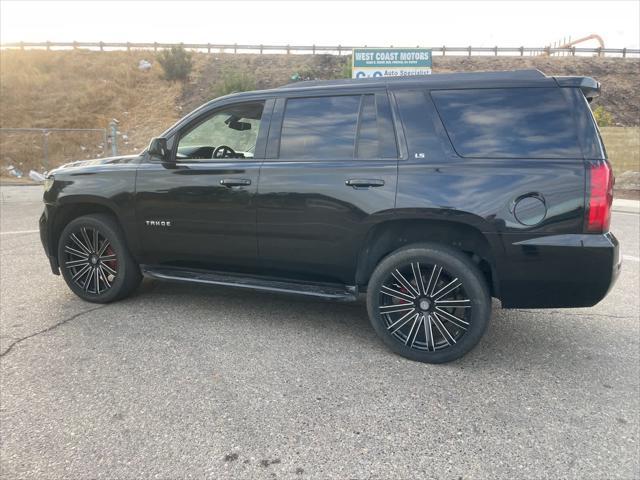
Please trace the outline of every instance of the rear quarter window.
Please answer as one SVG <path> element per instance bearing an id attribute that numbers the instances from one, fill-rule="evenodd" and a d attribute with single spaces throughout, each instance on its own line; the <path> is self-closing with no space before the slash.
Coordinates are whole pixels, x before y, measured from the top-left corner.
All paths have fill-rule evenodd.
<path id="1" fill-rule="evenodd" d="M 576 132 L 576 125 L 569 105 L 558 88 L 512 88 L 510 89 L 481 89 L 432 91 L 431 96 L 450 139 L 459 156 L 474 158 L 583 158 Z"/>

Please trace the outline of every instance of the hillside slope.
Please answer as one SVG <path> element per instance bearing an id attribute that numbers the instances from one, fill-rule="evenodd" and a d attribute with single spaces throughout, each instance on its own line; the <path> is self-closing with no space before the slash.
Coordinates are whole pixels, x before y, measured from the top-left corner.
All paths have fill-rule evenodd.
<path id="1" fill-rule="evenodd" d="M 177 107 L 182 90 L 181 85 L 169 83 L 162 79 L 159 69 L 153 69 L 149 72 L 141 72 L 137 67 L 139 60 L 148 57 L 147 52 L 110 52 L 102 54 L 84 51 L 1 51 L 0 56 L 0 127 L 9 128 L 106 128 L 110 120 L 115 118 L 120 122 L 119 129 L 128 137 L 128 145 L 120 138 L 123 152 L 143 149 L 152 136 L 163 130 L 181 115 Z M 66 161 L 106 155 L 103 135 L 96 133 L 53 133 L 48 136 L 49 165 L 43 165 L 43 139 L 41 134 L 5 133 L 0 134 L 0 160 L 3 167 L 13 165 L 24 171 L 31 169 L 43 170 Z M 2 174 L 6 175 L 6 169 L 2 168 Z"/>
<path id="2" fill-rule="evenodd" d="M 269 88 L 288 83 L 292 74 L 321 79 L 340 77 L 349 58 L 326 55 L 286 55 L 216 54 L 194 53 L 194 68 L 190 80 L 183 85 L 164 81 L 152 51 L 117 52 L 69 51 L 0 51 L 0 127 L 77 128 L 105 128 L 111 119 L 116 118 L 120 123 L 119 151 L 127 153 L 142 150 L 152 136 L 157 135 L 185 113 L 216 96 L 220 81 L 231 73 L 253 78 L 256 88 Z M 594 102 L 612 114 L 614 123 L 626 126 L 640 126 L 640 60 L 578 57 L 447 57 L 434 57 L 433 72 L 502 70 L 536 68 L 549 75 L 591 75 L 603 84 L 602 96 Z M 107 155 L 108 150 L 99 134 L 53 133 L 48 136 L 49 164 L 43 165 L 43 140 L 40 134 L 13 134 L 1 133 L 0 138 L 0 160 L 3 176 L 9 164 L 26 171 L 30 169 L 43 170 L 66 161 Z M 142 58 L 154 62 L 150 72 L 142 72 L 136 67 Z"/>

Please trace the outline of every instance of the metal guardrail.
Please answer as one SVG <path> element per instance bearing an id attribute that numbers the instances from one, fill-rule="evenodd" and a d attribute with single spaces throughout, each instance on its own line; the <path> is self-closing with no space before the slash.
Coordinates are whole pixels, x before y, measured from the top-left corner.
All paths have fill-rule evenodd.
<path id="1" fill-rule="evenodd" d="M 349 54 L 353 48 L 367 48 L 367 46 L 325 45 L 274 45 L 194 43 L 124 42 L 13 42 L 0 44 L 1 49 L 15 48 L 24 49 L 48 49 L 69 48 L 76 49 L 80 48 L 97 49 L 102 51 L 106 49 L 125 50 L 139 49 L 156 51 L 178 46 L 193 50 L 205 50 L 209 52 L 228 53 L 257 52 L 261 54 L 282 52 L 287 53 L 309 52 L 313 54 L 335 54 L 340 55 Z M 561 55 L 572 56 L 583 54 L 593 54 L 599 56 L 619 55 L 623 58 L 640 55 L 640 49 L 620 48 L 595 48 L 573 47 L 564 48 L 546 47 L 472 47 L 457 47 L 438 46 L 424 48 L 431 48 L 434 55 L 463 54 L 470 56 L 476 54 L 497 56 L 503 54 L 515 56 L 536 55 Z"/>

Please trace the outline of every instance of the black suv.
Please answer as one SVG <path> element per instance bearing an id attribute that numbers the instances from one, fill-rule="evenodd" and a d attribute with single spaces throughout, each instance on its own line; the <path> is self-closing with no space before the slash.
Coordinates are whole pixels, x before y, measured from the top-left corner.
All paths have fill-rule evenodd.
<path id="1" fill-rule="evenodd" d="M 457 359 L 476 345 L 489 323 L 493 296 L 506 308 L 588 307 L 604 299 L 620 270 L 618 241 L 609 231 L 613 175 L 587 101 L 599 92 L 599 83 L 587 77 L 551 77 L 532 71 L 448 74 L 421 77 L 303 82 L 271 90 L 234 94 L 211 101 L 180 120 L 139 155 L 72 163 L 52 171 L 46 181 L 40 234 L 54 274 L 61 272 L 72 292 L 91 302 L 111 302 L 131 294 L 143 277 L 284 292 L 348 301 L 365 292 L 373 328 L 393 351 L 414 360 L 436 363 Z"/>

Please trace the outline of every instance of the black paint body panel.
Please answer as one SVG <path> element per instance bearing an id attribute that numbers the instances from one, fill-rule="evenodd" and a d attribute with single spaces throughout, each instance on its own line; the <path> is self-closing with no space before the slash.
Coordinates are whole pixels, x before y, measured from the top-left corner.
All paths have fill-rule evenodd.
<path id="1" fill-rule="evenodd" d="M 138 169 L 135 202 L 137 225 L 137 234 L 143 247 L 139 253 L 142 264 L 168 264 L 176 266 L 200 266 L 213 268 L 217 266 L 250 268 L 257 266 L 257 249 L 255 195 L 257 187 L 260 162 L 244 161 L 241 165 L 236 162 L 196 163 L 172 165 L 155 162 L 143 162 Z M 227 187 L 220 184 L 221 179 L 245 178 L 251 181 L 251 185 Z M 171 220 L 171 228 L 146 226 L 146 219 Z"/>
<path id="2" fill-rule="evenodd" d="M 337 281 L 350 285 L 354 284 L 354 276 L 357 266 L 358 254 L 363 245 L 367 232 L 377 223 L 394 217 L 397 170 L 397 160 L 361 161 L 356 165 L 349 161 L 322 162 L 266 161 L 262 166 L 257 202 L 258 226 L 258 245 L 261 259 L 264 269 L 278 271 L 289 276 L 327 281 Z M 360 189 L 346 185 L 347 179 L 381 179 L 385 184 L 376 188 Z"/>

